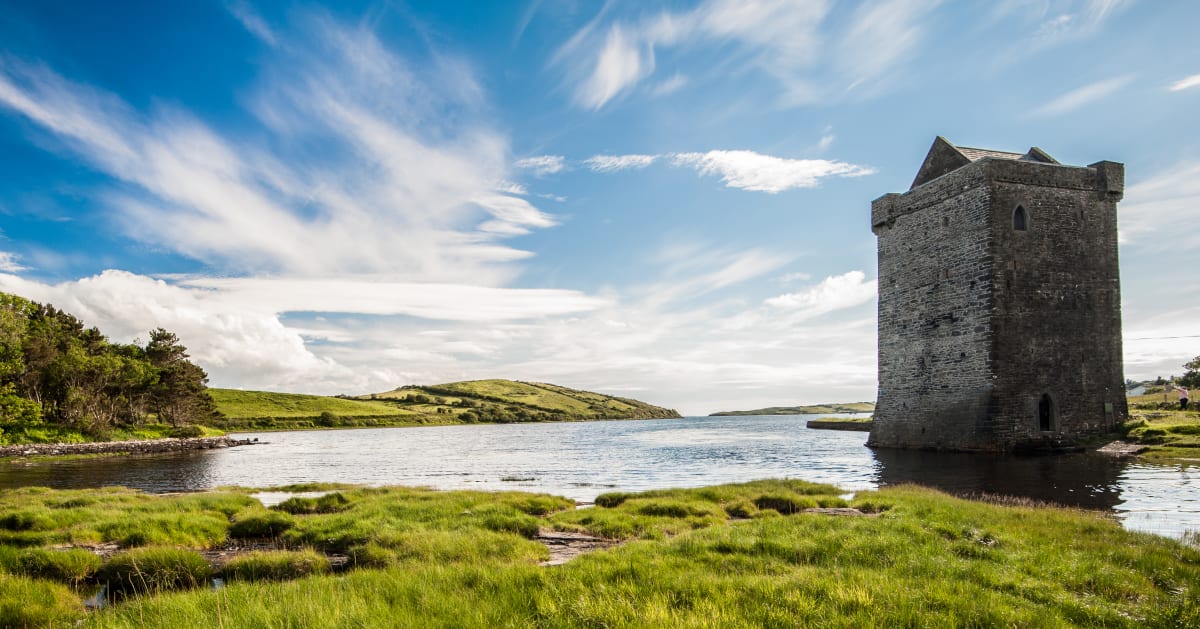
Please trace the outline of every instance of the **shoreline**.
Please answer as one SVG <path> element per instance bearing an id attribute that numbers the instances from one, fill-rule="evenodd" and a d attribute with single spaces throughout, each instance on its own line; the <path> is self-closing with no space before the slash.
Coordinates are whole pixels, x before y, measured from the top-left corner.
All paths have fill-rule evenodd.
<path id="1" fill-rule="evenodd" d="M 171 438 L 140 440 L 77 443 L 23 444 L 0 446 L 0 459 L 30 456 L 105 455 L 110 454 L 148 454 L 224 448 L 257 444 L 258 439 L 237 439 L 227 436 L 213 437 Z"/>

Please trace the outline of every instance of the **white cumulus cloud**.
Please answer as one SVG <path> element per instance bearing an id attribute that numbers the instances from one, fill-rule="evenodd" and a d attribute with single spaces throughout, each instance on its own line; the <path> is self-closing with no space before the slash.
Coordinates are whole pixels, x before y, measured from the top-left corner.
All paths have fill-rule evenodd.
<path id="1" fill-rule="evenodd" d="M 815 286 L 807 290 L 778 296 L 767 299 L 764 303 L 774 308 L 789 311 L 805 319 L 867 303 L 877 296 L 877 280 L 866 281 L 864 272 L 855 270 L 841 275 L 828 277 Z"/>
<path id="2" fill-rule="evenodd" d="M 818 185 L 820 179 L 833 176 L 854 177 L 874 174 L 874 169 L 849 163 L 820 159 L 787 159 L 744 150 L 714 150 L 704 153 L 675 153 L 671 157 L 674 164 L 693 168 L 703 175 L 719 175 L 727 187 L 774 193 L 796 188 L 810 188 Z"/>

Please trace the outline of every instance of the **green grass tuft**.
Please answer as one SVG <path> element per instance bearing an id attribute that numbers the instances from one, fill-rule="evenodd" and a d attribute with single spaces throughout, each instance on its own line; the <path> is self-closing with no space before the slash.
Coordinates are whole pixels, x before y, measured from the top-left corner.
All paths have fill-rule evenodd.
<path id="1" fill-rule="evenodd" d="M 7 571 L 16 574 L 22 574 L 29 577 L 56 581 L 76 587 L 91 578 L 103 562 L 99 556 L 87 550 L 75 548 L 62 550 L 41 548 L 28 548 L 14 554 L 10 559 L 0 557 L 0 563 L 6 564 Z"/>
<path id="2" fill-rule="evenodd" d="M 231 581 L 280 581 L 327 573 L 332 569 L 328 558 L 310 549 L 297 551 L 267 551 L 253 552 L 233 558 L 221 569 L 221 576 Z"/>
<path id="3" fill-rule="evenodd" d="M 296 496 L 288 499 L 271 508 L 291 514 L 324 514 L 344 511 L 351 502 L 340 492 L 334 492 L 315 498 Z"/>
<path id="4" fill-rule="evenodd" d="M 97 571 L 96 580 L 107 587 L 108 597 L 119 601 L 134 595 L 157 594 L 174 590 L 194 588 L 207 585 L 212 573 L 209 563 L 203 556 L 193 551 L 173 548 L 150 547 L 132 550 L 112 557 Z"/>
<path id="5" fill-rule="evenodd" d="M 229 536 L 236 539 L 255 538 L 272 538 L 277 537 L 294 526 L 294 519 L 289 513 L 262 509 L 252 509 L 238 514 L 229 527 Z"/>
<path id="6" fill-rule="evenodd" d="M 69 626 L 82 617 L 85 611 L 80 598 L 74 591 L 64 585 L 18 576 L 8 575 L 0 573 L 0 627 L 50 627 Z"/>

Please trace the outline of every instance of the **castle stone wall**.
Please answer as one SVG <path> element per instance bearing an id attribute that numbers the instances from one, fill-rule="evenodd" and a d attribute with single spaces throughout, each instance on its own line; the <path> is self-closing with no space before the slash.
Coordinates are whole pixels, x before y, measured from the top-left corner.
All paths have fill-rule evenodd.
<path id="1" fill-rule="evenodd" d="M 989 192 L 981 169 L 964 168 L 941 177 L 905 195 L 888 195 L 874 202 L 873 215 L 877 221 L 879 272 L 879 373 L 880 387 L 871 442 L 895 446 L 957 449 L 971 446 L 990 430 L 988 413 L 992 381 L 988 362 L 991 343 L 991 261 L 988 242 Z"/>
<path id="2" fill-rule="evenodd" d="M 1107 431 L 1126 417 L 1121 351 L 1119 278 L 1116 237 L 1116 204 L 1123 190 L 1123 166 L 1105 162 L 1086 167 L 990 158 L 973 162 L 903 193 L 885 195 L 872 203 L 872 228 L 878 238 L 879 280 L 879 393 L 869 446 L 959 450 L 1005 450 L 1069 446 L 1088 435 Z M 1039 420 L 1039 403 L 1045 394 L 1052 400 L 1052 427 L 1045 431 Z M 1026 211 L 1027 229 L 1014 230 L 1013 213 L 1019 204 Z"/>
<path id="3" fill-rule="evenodd" d="M 1053 165 L 989 163 L 993 207 L 992 228 L 993 259 L 1005 261 L 995 268 L 995 311 L 992 355 L 1004 358 L 994 362 L 995 382 L 993 416 L 997 418 L 995 437 L 1006 447 L 1052 447 L 1068 445 L 1088 435 L 1106 432 L 1128 417 L 1123 382 L 1116 204 L 1121 191 L 1111 190 L 1095 169 Z M 1039 425 L 1038 404 L 1044 393 L 1053 400 L 1052 429 L 1044 432 Z M 1012 211 L 1020 204 L 1029 216 L 1026 231 L 1012 229 Z"/>

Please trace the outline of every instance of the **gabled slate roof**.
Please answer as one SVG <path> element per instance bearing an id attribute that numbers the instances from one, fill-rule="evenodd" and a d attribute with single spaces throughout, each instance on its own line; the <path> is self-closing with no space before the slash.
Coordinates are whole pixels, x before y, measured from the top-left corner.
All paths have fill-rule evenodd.
<path id="1" fill-rule="evenodd" d="M 939 135 L 931 147 L 910 189 L 914 188 L 973 162 L 985 159 L 1005 159 L 1055 164 L 1059 162 L 1037 147 L 1031 147 L 1025 154 L 968 147 L 958 147 Z"/>

